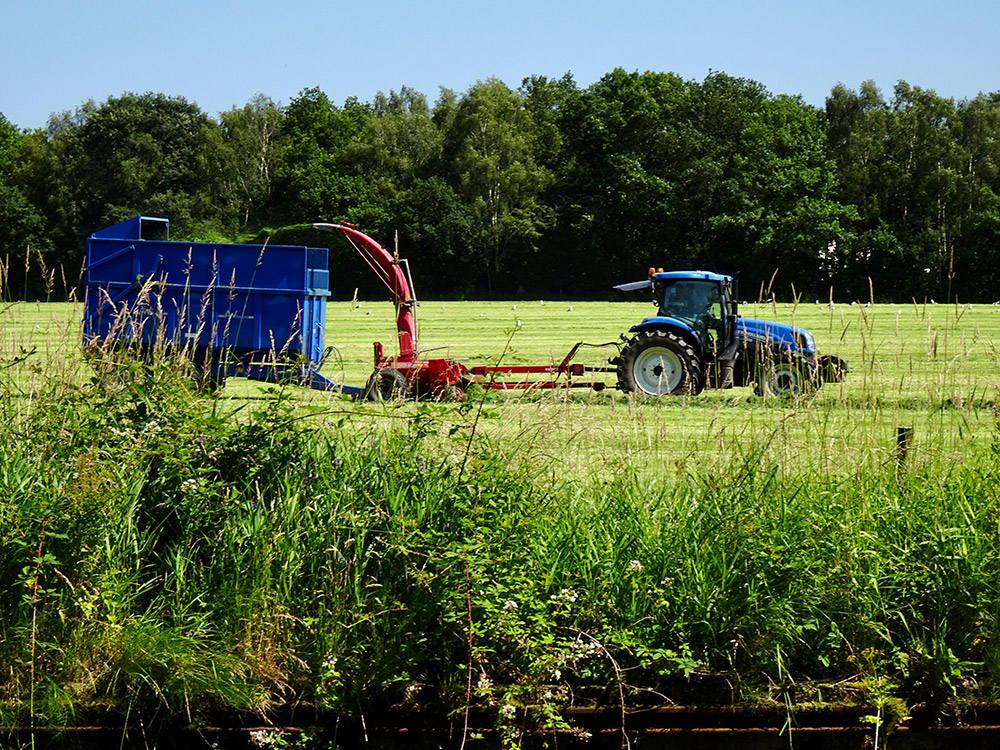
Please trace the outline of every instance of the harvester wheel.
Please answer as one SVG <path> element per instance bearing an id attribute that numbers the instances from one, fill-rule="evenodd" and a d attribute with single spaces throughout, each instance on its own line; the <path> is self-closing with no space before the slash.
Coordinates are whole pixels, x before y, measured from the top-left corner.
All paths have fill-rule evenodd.
<path id="1" fill-rule="evenodd" d="M 405 376 L 400 372 L 392 368 L 382 368 L 375 371 L 370 378 L 366 387 L 365 396 L 369 401 L 383 402 L 406 399 L 409 395 L 410 390 Z"/>
<path id="2" fill-rule="evenodd" d="M 818 370 L 815 363 L 796 358 L 777 358 L 766 356 L 759 361 L 756 375 L 755 392 L 758 396 L 771 397 L 797 397 L 813 392 L 821 385 Z"/>
<path id="3" fill-rule="evenodd" d="M 678 335 L 668 331 L 651 330 L 638 333 L 624 347 L 618 361 L 617 374 L 619 388 L 624 391 L 653 396 L 695 394 L 701 391 L 701 364 L 692 346 Z"/>

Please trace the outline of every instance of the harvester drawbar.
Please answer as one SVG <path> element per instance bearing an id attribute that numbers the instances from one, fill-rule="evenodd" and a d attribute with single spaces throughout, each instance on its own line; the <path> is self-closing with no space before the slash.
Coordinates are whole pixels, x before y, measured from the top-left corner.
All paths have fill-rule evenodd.
<path id="1" fill-rule="evenodd" d="M 373 239 L 349 224 L 333 224 L 318 223 L 312 225 L 317 230 L 342 233 L 388 289 L 396 306 L 396 322 L 399 351 L 398 357 L 387 356 L 381 343 L 374 343 L 375 366 L 365 390 L 367 397 L 373 400 L 427 396 L 435 398 L 461 398 L 466 387 L 473 382 L 486 389 L 544 389 L 568 387 L 583 387 L 601 390 L 606 386 L 603 382 L 584 382 L 572 380 L 588 372 L 614 372 L 613 368 L 590 368 L 571 361 L 583 343 L 576 344 L 559 364 L 545 365 L 480 365 L 469 368 L 457 360 L 449 358 L 421 359 L 418 347 L 415 309 L 417 305 L 412 282 L 402 268 L 405 263 Z M 540 375 L 549 375 L 549 380 L 525 380 L 511 381 L 497 380 L 500 375 Z"/>
<path id="2" fill-rule="evenodd" d="M 319 372 L 332 349 L 324 346 L 326 299 L 329 295 L 328 249 L 297 246 L 170 242 L 168 219 L 138 216 L 94 233 L 87 241 L 84 347 L 150 361 L 159 352 L 181 354 L 200 382 L 219 387 L 228 376 L 267 381 L 294 381 L 310 387 L 378 400 L 424 397 L 458 399 L 472 383 L 488 389 L 606 388 L 604 380 L 579 380 L 588 373 L 616 373 L 619 390 L 653 396 L 699 393 L 705 387 L 725 388 L 752 384 L 760 395 L 795 395 L 844 376 L 848 364 L 837 357 L 818 357 L 811 333 L 784 324 L 740 318 L 731 277 L 697 271 L 669 272 L 651 268 L 646 280 L 616 287 L 624 291 L 650 289 L 659 311 L 631 328 L 632 338 L 595 346 L 617 346 L 619 355 L 608 360 L 609 367 L 590 367 L 572 361 L 584 343 L 576 343 L 560 363 L 544 365 L 477 365 L 469 367 L 454 358 L 422 358 L 417 339 L 416 301 L 408 265 L 351 224 L 312 224 L 314 229 L 343 235 L 387 287 L 395 304 L 398 355 L 387 355 L 382 343 L 374 343 L 374 370 L 364 388 L 333 382 Z"/>

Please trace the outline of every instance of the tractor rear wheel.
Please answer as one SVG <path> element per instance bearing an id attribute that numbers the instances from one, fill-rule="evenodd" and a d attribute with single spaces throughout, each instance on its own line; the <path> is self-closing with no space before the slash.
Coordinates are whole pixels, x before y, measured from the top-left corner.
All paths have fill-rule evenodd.
<path id="1" fill-rule="evenodd" d="M 365 396 L 368 401 L 383 402 L 406 399 L 409 395 L 410 388 L 404 375 L 396 369 L 390 368 L 382 368 L 375 371 L 370 377 L 366 387 Z"/>
<path id="2" fill-rule="evenodd" d="M 618 361 L 617 374 L 619 388 L 624 391 L 654 396 L 696 394 L 701 390 L 702 367 L 693 347 L 678 335 L 668 331 L 651 330 L 638 333 L 624 347 Z"/>

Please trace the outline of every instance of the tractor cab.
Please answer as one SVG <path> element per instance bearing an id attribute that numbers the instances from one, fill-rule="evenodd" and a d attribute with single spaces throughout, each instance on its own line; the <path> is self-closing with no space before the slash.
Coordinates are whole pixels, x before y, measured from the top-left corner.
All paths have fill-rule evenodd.
<path id="1" fill-rule="evenodd" d="M 730 337 L 728 314 L 731 309 L 730 277 L 704 272 L 655 272 L 651 277 L 654 300 L 658 308 L 658 316 L 665 318 L 673 318 L 685 324 L 697 335 L 705 352 L 716 352 L 721 350 Z"/>

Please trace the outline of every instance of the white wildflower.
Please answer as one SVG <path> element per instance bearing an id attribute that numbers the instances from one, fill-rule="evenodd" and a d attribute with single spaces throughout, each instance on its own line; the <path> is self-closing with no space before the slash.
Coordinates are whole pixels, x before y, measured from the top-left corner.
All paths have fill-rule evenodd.
<path id="1" fill-rule="evenodd" d="M 518 610 L 518 605 L 516 601 L 512 600 L 508 600 L 503 604 L 502 609 L 506 611 Z"/>
<path id="2" fill-rule="evenodd" d="M 257 730 L 250 731 L 250 744 L 259 747 L 276 747 L 281 739 L 282 733 L 279 731 Z"/>
<path id="3" fill-rule="evenodd" d="M 633 572 L 639 572 L 643 570 L 643 566 L 639 560 L 634 559 L 629 562 L 627 566 L 627 570 Z"/>
<path id="4" fill-rule="evenodd" d="M 599 655 L 601 651 L 601 647 L 599 643 L 591 640 L 583 641 L 579 640 L 572 643 L 570 647 L 573 658 L 577 660 L 585 660 Z"/>
<path id="5" fill-rule="evenodd" d="M 517 708 L 513 705 L 508 703 L 503 705 L 500 710 L 501 716 L 508 719 L 513 718 L 516 714 Z"/>
<path id="6" fill-rule="evenodd" d="M 562 588 L 558 594 L 554 594 L 550 596 L 550 600 L 559 603 L 572 603 L 576 601 L 578 597 L 577 593 L 571 589 L 567 588 Z"/>

